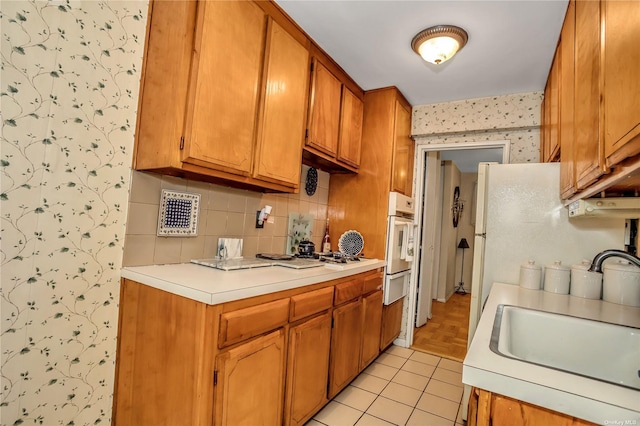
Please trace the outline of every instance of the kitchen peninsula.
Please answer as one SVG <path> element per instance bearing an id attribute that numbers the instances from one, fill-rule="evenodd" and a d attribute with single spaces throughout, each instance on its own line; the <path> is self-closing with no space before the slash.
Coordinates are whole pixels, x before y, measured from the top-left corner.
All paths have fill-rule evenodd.
<path id="1" fill-rule="evenodd" d="M 274 266 L 234 271 L 222 271 L 195 264 L 160 265 L 123 268 L 120 311 L 117 374 L 114 410 L 115 425 L 164 424 L 210 425 L 215 424 L 303 424 L 375 359 L 388 342 L 382 321 L 382 261 L 370 259 L 348 264 L 340 270 L 324 267 L 296 270 Z"/>

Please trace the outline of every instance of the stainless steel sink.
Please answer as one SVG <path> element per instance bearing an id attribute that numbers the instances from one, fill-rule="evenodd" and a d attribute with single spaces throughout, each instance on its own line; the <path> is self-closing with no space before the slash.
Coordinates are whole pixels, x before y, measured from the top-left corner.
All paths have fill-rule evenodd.
<path id="1" fill-rule="evenodd" d="M 498 305 L 489 348 L 498 355 L 591 378 L 640 391 L 640 329 L 565 315 L 507 305 Z"/>

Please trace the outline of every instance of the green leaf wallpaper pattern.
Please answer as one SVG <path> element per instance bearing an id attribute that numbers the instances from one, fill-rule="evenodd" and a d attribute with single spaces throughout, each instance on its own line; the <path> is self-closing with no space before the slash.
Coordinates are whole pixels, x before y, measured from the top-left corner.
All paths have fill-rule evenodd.
<path id="1" fill-rule="evenodd" d="M 146 1 L 4 1 L 0 2 L 1 35 L 1 67 L 0 92 L 2 133 L 0 157 L 1 189 L 0 193 L 1 247 L 1 392 L 2 424 L 87 425 L 110 423 L 115 363 L 119 285 L 127 205 L 134 127 L 148 5 Z"/>

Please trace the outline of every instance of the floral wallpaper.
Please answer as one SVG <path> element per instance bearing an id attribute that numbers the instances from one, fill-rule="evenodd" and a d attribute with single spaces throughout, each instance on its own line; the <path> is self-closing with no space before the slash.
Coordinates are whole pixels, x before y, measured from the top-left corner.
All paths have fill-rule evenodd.
<path id="1" fill-rule="evenodd" d="M 0 159 L 2 174 L 0 197 L 2 242 L 1 253 L 1 395 L 2 425 L 38 424 L 45 425 L 67 425 L 110 424 L 111 415 L 118 313 L 119 279 L 122 256 L 136 111 L 148 4 L 144 1 L 1 1 L 0 16 L 2 28 L 0 97 L 2 130 Z"/>
<path id="2" fill-rule="evenodd" d="M 460 143 L 482 141 L 511 140 L 510 163 L 540 162 L 540 109 L 543 96 L 542 92 L 524 93 L 435 104 L 415 106 L 412 113 L 412 133 L 416 139 L 417 144 L 450 143 Z"/>

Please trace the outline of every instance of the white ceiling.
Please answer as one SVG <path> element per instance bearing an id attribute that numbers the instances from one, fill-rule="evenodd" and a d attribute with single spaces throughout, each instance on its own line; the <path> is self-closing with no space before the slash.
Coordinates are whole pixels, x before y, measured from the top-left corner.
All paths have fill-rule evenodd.
<path id="1" fill-rule="evenodd" d="M 474 0 L 470 1 L 390 0 L 367 1 L 351 0 L 275 0 L 364 90 L 396 85 L 413 106 L 418 105 L 543 90 L 567 6 L 567 0 L 505 1 Z M 439 66 L 428 64 L 412 51 L 410 44 L 413 37 L 422 29 L 439 24 L 458 25 L 469 33 L 469 42 L 455 57 Z"/>

